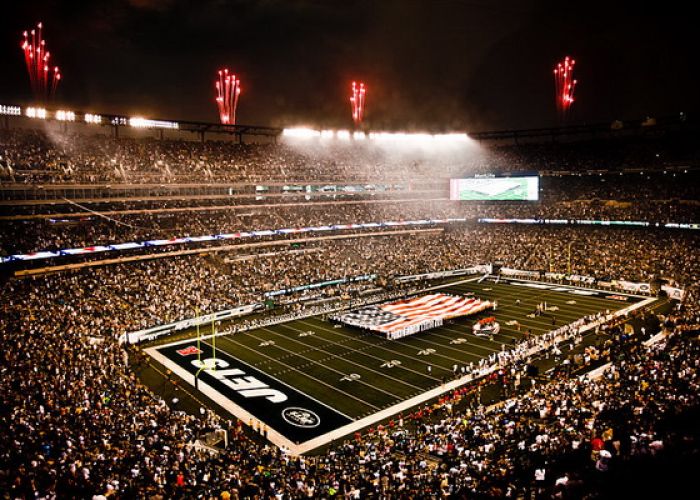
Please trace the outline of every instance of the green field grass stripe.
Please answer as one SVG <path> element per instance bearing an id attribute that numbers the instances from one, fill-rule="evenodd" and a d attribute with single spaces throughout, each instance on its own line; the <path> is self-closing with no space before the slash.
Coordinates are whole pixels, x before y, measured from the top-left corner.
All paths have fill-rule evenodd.
<path id="1" fill-rule="evenodd" d="M 376 351 L 378 349 L 385 349 L 378 343 L 372 343 L 363 341 L 357 337 L 356 341 L 361 342 L 365 345 L 361 354 L 361 358 L 366 358 L 368 357 L 376 360 L 382 363 L 391 361 L 391 358 L 376 356 L 365 351 L 371 349 Z M 420 372 L 410 368 L 402 364 L 397 367 L 400 371 L 402 370 L 409 371 L 422 377 L 426 377 L 424 370 Z M 303 331 L 288 325 L 280 325 L 290 329 L 291 329 L 297 332 Z M 428 376 L 428 378 L 436 382 L 440 382 L 439 378 Z M 406 356 L 396 351 L 390 351 L 396 356 Z M 350 350 L 347 354 L 354 352 L 361 352 L 358 350 Z M 423 361 L 413 357 L 414 361 L 420 362 Z M 345 341 L 351 337 L 345 337 Z M 335 342 L 331 342 L 331 344 L 335 344 Z M 330 331 L 330 333 L 336 333 Z"/>
<path id="2" fill-rule="evenodd" d="M 362 340 L 363 337 L 370 338 L 377 338 L 376 334 L 368 334 L 364 332 L 354 332 L 344 327 L 336 329 L 330 329 L 320 325 L 315 325 L 308 321 L 301 321 L 313 328 L 317 328 L 334 335 L 341 336 L 347 338 L 353 338 L 354 334 L 355 339 L 373 347 L 416 362 L 425 365 L 430 364 L 423 359 L 413 356 L 407 351 L 398 350 L 398 348 L 405 345 L 402 343 L 386 339 L 383 339 L 376 343 Z M 397 349 L 387 347 L 387 345 L 396 345 Z M 440 367 L 442 369 L 449 372 L 449 369 Z M 433 378 L 434 380 L 439 381 L 439 379 Z M 344 333 L 346 331 L 350 332 L 348 334 Z M 414 352 L 412 349 L 410 352 Z"/>
<path id="3" fill-rule="evenodd" d="M 301 356 L 299 357 L 307 361 L 307 365 L 317 365 L 335 373 L 342 378 L 353 373 L 353 369 L 350 369 L 346 372 L 341 371 L 328 365 L 321 361 L 312 359 L 306 356 Z M 392 398 L 399 399 L 402 397 L 394 393 L 371 384 L 361 378 L 356 380 L 358 383 L 373 390 L 381 392 Z M 342 358 L 336 355 L 332 355 L 339 365 L 348 364 L 353 364 L 359 371 L 366 372 L 370 371 L 361 365 L 354 363 L 349 363 Z M 296 352 L 288 348 L 277 345 L 277 348 L 290 353 L 296 353 Z M 258 329 L 258 331 L 262 330 L 270 332 L 285 338 L 283 335 L 271 331 L 266 328 Z M 263 342 L 263 339 L 251 334 L 252 337 Z M 317 348 L 315 351 L 319 351 Z"/>
<path id="4" fill-rule="evenodd" d="M 422 390 L 422 388 L 393 376 L 375 370 L 361 363 L 352 360 L 344 356 L 344 353 L 335 354 L 321 347 L 315 347 L 314 349 L 318 351 L 332 356 L 332 359 L 349 363 L 363 370 L 375 373 L 377 375 L 385 377 L 394 381 L 397 383 L 410 387 L 417 390 Z M 270 332 L 279 337 L 286 338 L 296 343 L 306 346 L 308 346 L 308 344 L 286 336 L 273 330 L 265 328 L 265 330 Z M 282 327 L 291 328 L 283 324 L 282 323 Z M 398 398 L 399 396 L 393 395 Z"/>
<path id="5" fill-rule="evenodd" d="M 267 358 L 283 365 L 304 377 L 312 379 L 316 383 L 328 387 L 330 390 L 339 392 L 348 397 L 354 399 L 354 400 L 375 410 L 379 410 L 380 407 L 364 400 L 353 394 L 346 392 L 334 385 L 330 384 L 319 378 L 314 377 L 306 372 L 299 370 L 292 366 L 278 361 L 274 358 L 255 350 L 256 355 L 258 356 Z M 228 342 L 247 349 L 253 349 L 240 343 L 239 343 L 229 337 L 222 337 Z"/>

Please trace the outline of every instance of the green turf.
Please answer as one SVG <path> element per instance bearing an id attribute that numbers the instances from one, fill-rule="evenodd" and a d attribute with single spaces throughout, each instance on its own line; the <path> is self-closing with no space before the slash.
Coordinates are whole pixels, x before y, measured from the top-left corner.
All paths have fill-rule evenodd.
<path id="1" fill-rule="evenodd" d="M 451 378 L 454 363 L 461 366 L 481 359 L 522 338 L 525 330 L 530 329 L 535 336 L 553 329 L 551 316 L 527 318 L 537 304 L 545 300 L 549 306 L 557 306 L 556 325 L 561 326 L 589 314 L 609 309 L 618 310 L 632 303 L 492 282 L 469 282 L 446 288 L 441 291 L 456 294 L 474 292 L 479 298 L 499 301 L 497 312 L 487 311 L 471 317 L 455 320 L 451 324 L 398 340 L 388 340 L 375 334 L 350 327 L 335 328 L 333 324 L 318 317 L 299 320 L 216 338 L 216 348 L 227 352 L 311 396 L 322 401 L 353 418 L 359 418 L 440 385 L 443 377 Z M 495 314 L 501 325 L 501 331 L 494 339 L 478 338 L 470 332 L 475 319 Z M 522 326 L 520 331 L 505 323 L 516 319 Z M 390 361 L 400 361 L 391 369 L 382 365 Z M 360 375 L 356 380 L 340 380 L 353 374 Z M 573 299 L 577 304 L 566 304 Z M 426 370 L 430 364 L 432 372 Z"/>

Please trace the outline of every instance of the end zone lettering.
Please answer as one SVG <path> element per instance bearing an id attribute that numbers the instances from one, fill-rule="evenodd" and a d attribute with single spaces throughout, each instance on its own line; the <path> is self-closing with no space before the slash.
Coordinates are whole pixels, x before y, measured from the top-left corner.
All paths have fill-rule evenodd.
<path id="1" fill-rule="evenodd" d="M 189 384 L 195 387 L 195 376 L 199 389 L 209 398 L 237 417 L 238 409 L 243 410 L 293 442 L 303 442 L 322 435 L 352 422 L 351 418 L 290 386 L 227 352 L 217 350 L 215 356 L 211 345 L 204 341 L 198 347 L 196 341 L 186 341 L 152 348 L 150 354 Z"/>
<path id="2" fill-rule="evenodd" d="M 198 368 L 203 368 L 205 373 L 207 373 L 228 387 L 236 391 L 243 396 L 247 398 L 254 397 L 264 397 L 269 401 L 273 403 L 279 403 L 287 401 L 288 397 L 280 391 L 271 388 L 266 384 L 252 376 L 244 376 L 245 372 L 237 368 L 220 370 L 215 369 L 218 367 L 223 368 L 228 368 L 229 363 L 221 359 L 211 358 L 207 358 L 203 360 L 191 360 L 192 365 Z"/>

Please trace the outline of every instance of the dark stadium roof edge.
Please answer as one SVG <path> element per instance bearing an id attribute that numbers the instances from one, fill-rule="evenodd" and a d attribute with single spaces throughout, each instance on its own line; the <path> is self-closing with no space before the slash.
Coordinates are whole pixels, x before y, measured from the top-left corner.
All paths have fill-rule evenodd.
<path id="1" fill-rule="evenodd" d="M 294 127 L 285 128 L 255 125 L 211 123 L 207 122 L 144 118 L 140 116 L 131 116 L 93 113 L 63 109 L 49 109 L 38 106 L 24 106 L 0 104 L 0 116 L 5 116 L 5 127 L 10 117 L 22 117 L 41 120 L 109 126 L 154 130 L 175 130 L 201 134 L 202 139 L 205 133 L 212 133 L 234 135 L 240 139 L 244 136 L 264 136 L 274 138 L 281 136 L 285 130 L 300 130 Z M 468 134 L 469 138 L 478 141 L 530 141 L 538 139 L 555 141 L 560 137 L 600 138 L 605 136 L 636 135 L 673 129 L 694 128 L 696 123 L 683 114 L 678 116 L 673 116 L 651 119 L 615 120 L 611 122 L 513 130 L 498 130 L 469 132 L 443 131 L 438 135 Z M 310 127 L 304 130 L 316 131 L 320 138 L 329 133 L 339 136 L 346 133 L 355 138 L 359 135 L 370 135 L 370 131 L 323 130 L 319 127 Z M 376 131 L 377 134 L 403 133 L 398 131 Z M 436 130 L 427 134 L 435 134 Z"/>

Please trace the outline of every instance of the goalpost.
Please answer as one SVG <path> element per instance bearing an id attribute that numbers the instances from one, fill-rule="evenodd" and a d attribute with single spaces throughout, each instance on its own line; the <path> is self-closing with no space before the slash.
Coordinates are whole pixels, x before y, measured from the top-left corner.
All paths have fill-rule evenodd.
<path id="1" fill-rule="evenodd" d="M 201 339 L 202 333 L 200 329 L 200 319 L 199 309 L 195 309 L 196 315 L 195 324 L 196 322 L 197 354 L 197 359 L 199 368 L 195 374 L 195 389 L 198 389 L 199 378 L 201 371 L 209 367 L 203 365 L 201 361 Z M 212 355 L 213 365 L 211 369 L 216 372 L 216 337 L 215 320 L 212 316 L 211 331 L 212 337 Z"/>

